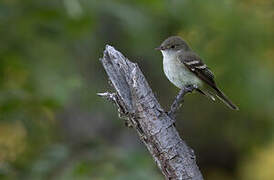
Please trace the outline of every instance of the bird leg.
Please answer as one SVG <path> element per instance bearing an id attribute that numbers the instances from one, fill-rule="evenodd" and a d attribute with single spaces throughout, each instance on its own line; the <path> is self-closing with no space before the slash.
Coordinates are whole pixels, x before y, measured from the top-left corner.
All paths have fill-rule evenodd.
<path id="1" fill-rule="evenodd" d="M 189 93 L 198 88 L 196 85 L 186 85 L 188 86 L 184 86 L 179 92 L 171 106 L 170 111 L 167 112 L 167 114 L 171 119 L 175 120 L 176 115 L 175 115 L 178 110 L 181 106 L 181 103 L 183 103 L 183 99 L 184 95 L 187 95 L 185 94 Z"/>

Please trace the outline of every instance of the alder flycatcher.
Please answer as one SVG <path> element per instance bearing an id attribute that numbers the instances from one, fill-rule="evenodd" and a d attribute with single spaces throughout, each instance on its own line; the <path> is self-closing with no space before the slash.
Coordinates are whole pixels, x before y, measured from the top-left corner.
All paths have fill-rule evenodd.
<path id="1" fill-rule="evenodd" d="M 163 57 L 163 66 L 164 72 L 168 79 L 176 86 L 181 89 L 186 86 L 191 85 L 196 88 L 195 90 L 208 97 L 215 101 L 214 95 L 216 96 L 222 101 L 230 108 L 234 110 L 239 110 L 239 108 L 233 103 L 228 98 L 217 86 L 214 80 L 214 76 L 210 69 L 204 64 L 199 56 L 194 52 L 192 50 L 188 45 L 181 37 L 177 36 L 171 36 L 162 42 L 162 44 L 155 50 L 161 50 Z"/>

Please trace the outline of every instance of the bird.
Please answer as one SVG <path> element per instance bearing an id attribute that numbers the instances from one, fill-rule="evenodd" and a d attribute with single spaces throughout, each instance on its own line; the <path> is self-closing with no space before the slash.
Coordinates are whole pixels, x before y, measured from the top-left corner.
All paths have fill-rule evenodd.
<path id="1" fill-rule="evenodd" d="M 169 81 L 177 87 L 181 89 L 187 86 L 194 86 L 196 91 L 215 101 L 215 97 L 219 98 L 223 103 L 233 110 L 239 110 L 238 106 L 235 105 L 220 89 L 216 84 L 214 74 L 202 60 L 199 55 L 192 50 L 185 40 L 184 40 L 179 36 L 171 36 L 164 40 L 161 44 L 156 50 L 160 50 L 163 56 L 163 69 L 165 74 Z"/>

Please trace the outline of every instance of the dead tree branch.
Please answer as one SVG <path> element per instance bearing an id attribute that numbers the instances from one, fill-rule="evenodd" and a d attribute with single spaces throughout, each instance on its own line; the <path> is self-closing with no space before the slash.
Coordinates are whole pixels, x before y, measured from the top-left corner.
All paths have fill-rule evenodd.
<path id="1" fill-rule="evenodd" d="M 108 76 L 111 81 L 116 92 L 114 93 L 100 93 L 97 95 L 104 97 L 113 102 L 117 105 L 120 116 L 125 117 L 137 132 L 140 138 L 150 152 L 166 179 L 171 180 L 202 180 L 203 178 L 197 165 L 196 164 L 194 152 L 180 137 L 174 125 L 174 120 L 167 115 L 158 102 L 137 64 L 133 63 L 126 58 L 119 52 L 112 47 L 107 45 L 102 59 L 100 59 L 106 71 Z M 171 113 L 174 114 L 179 105 L 179 104 L 183 95 L 190 90 L 185 90 L 181 96 L 177 98 L 177 100 L 171 109 Z"/>

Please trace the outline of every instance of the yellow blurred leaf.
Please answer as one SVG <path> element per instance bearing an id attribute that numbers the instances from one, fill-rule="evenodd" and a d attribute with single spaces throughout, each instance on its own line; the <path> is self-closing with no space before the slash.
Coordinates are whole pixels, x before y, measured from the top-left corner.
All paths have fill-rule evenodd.
<path id="1" fill-rule="evenodd" d="M 274 173 L 273 169 L 274 165 L 274 143 L 271 144 L 263 148 L 256 150 L 251 157 L 242 163 L 238 173 L 242 180 L 273 180 L 274 178 Z"/>
<path id="2" fill-rule="evenodd" d="M 18 121 L 14 123 L 10 123 L 4 122 L 0 123 L 0 164 L 7 161 L 14 161 L 18 155 L 22 153 L 24 150 L 26 145 L 25 142 L 26 135 L 26 131 L 22 124 Z"/>

